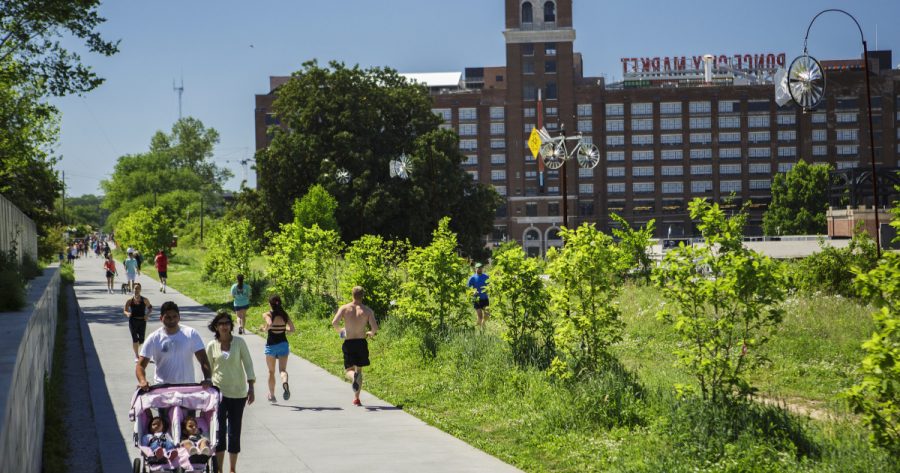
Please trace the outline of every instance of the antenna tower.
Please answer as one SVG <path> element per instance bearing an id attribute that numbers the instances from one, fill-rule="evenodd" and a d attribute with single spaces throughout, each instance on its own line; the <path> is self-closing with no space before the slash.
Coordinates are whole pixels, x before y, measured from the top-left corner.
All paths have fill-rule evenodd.
<path id="1" fill-rule="evenodd" d="M 183 80 L 182 76 L 180 85 L 176 85 L 176 84 L 173 78 L 173 91 L 177 92 L 178 98 L 178 119 L 181 120 L 182 118 L 182 96 L 184 91 Z"/>

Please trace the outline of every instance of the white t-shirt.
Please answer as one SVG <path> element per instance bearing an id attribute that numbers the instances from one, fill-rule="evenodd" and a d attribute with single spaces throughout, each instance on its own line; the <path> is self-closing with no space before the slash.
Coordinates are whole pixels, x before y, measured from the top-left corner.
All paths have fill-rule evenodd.
<path id="1" fill-rule="evenodd" d="M 195 383 L 194 361 L 196 352 L 205 350 L 204 344 L 198 332 L 192 328 L 181 324 L 179 331 L 174 334 L 170 335 L 165 331 L 165 326 L 160 328 L 150 334 L 146 339 L 140 350 L 140 355 L 151 359 L 155 363 L 154 384 Z"/>

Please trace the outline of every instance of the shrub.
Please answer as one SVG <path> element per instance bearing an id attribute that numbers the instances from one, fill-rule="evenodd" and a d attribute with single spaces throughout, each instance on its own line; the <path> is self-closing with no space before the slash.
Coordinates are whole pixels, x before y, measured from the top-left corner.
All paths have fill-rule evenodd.
<path id="1" fill-rule="evenodd" d="M 619 241 L 618 243 L 626 258 L 625 271 L 634 271 L 634 274 L 645 281 L 649 282 L 651 272 L 653 268 L 653 263 L 648 252 L 650 247 L 655 227 L 655 220 L 650 220 L 645 227 L 638 229 L 633 229 L 625 219 L 615 214 L 610 214 L 611 218 L 620 224 L 622 228 L 613 228 L 612 233 Z"/>
<path id="2" fill-rule="evenodd" d="M 139 208 L 130 212 L 116 224 L 115 233 L 117 242 L 122 248 L 132 246 L 144 255 L 154 255 L 161 249 L 168 248 L 173 239 L 172 224 L 160 207 L 151 209 Z M 173 256 L 170 248 L 169 257 Z"/>
<path id="3" fill-rule="evenodd" d="M 865 232 L 856 232 L 846 248 L 837 248 L 825 244 L 824 240 L 819 241 L 821 250 L 793 264 L 790 270 L 792 284 L 798 289 L 809 293 L 822 292 L 840 295 L 846 297 L 860 297 L 859 293 L 853 282 L 857 272 L 866 273 L 873 269 L 877 263 L 877 250 L 875 241 Z"/>
<path id="4" fill-rule="evenodd" d="M 234 221 L 220 221 L 211 228 L 206 250 L 203 257 L 203 264 L 204 278 L 226 285 L 235 279 L 237 274 L 243 274 L 250 277 L 250 261 L 257 248 L 251 237 L 253 230 L 248 220 L 244 219 Z"/>
<path id="5" fill-rule="evenodd" d="M 353 286 L 362 286 L 366 291 L 366 304 L 371 307 L 379 321 L 389 316 L 399 295 L 402 281 L 399 269 L 409 248 L 408 242 L 384 240 L 381 236 L 365 235 L 350 245 L 344 257 L 345 263 L 340 283 L 340 295 L 349 300 Z"/>
<path id="6" fill-rule="evenodd" d="M 747 215 L 742 212 L 728 219 L 718 205 L 696 198 L 689 206 L 692 219 L 700 221 L 698 227 L 707 244 L 703 246 L 687 247 L 683 245 L 667 253 L 663 263 L 654 273 L 653 280 L 662 290 L 667 305 L 657 314 L 659 318 L 672 324 L 683 341 L 675 351 L 679 361 L 697 380 L 702 398 L 711 402 L 725 401 L 736 393 L 744 395 L 754 392 L 744 377 L 746 371 L 764 362 L 760 348 L 767 341 L 768 332 L 780 323 L 783 313 L 781 306 L 785 294 L 778 265 L 768 258 L 742 246 L 742 230 Z M 693 391 L 694 387 L 676 386 L 681 393 Z"/>
<path id="7" fill-rule="evenodd" d="M 324 296 L 328 279 L 336 280 L 337 256 L 343 244 L 334 230 L 323 230 L 314 224 L 312 228 L 302 228 L 296 223 L 282 224 L 280 232 L 270 236 L 265 252 L 267 261 L 266 277 L 270 279 L 272 288 L 289 304 L 298 303 L 302 293 L 310 294 L 320 298 Z"/>

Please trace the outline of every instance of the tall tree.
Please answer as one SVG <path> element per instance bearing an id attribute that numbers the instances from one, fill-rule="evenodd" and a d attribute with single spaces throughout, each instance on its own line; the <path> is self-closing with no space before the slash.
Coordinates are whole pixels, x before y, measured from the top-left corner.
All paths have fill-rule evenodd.
<path id="1" fill-rule="evenodd" d="M 440 119 L 431 112 L 432 102 L 424 86 L 410 84 L 392 69 L 349 67 L 333 61 L 326 69 L 311 60 L 278 90 L 274 108 L 281 125 L 272 129 L 273 139 L 269 147 L 256 155 L 260 196 L 266 212 L 271 212 L 275 223 L 292 221 L 291 203 L 315 184 L 320 184 L 338 200 L 337 220 L 344 240 L 352 241 L 365 234 L 377 234 L 393 239 L 408 239 L 415 245 L 425 244 L 442 217 L 449 216 L 464 250 L 471 253 L 480 250 L 482 236 L 490 231 L 498 198 L 493 190 L 476 183 L 459 167 L 463 157 L 458 149 L 458 137 L 452 132 L 438 129 Z M 391 178 L 388 163 L 403 154 L 409 157 L 412 170 L 408 179 Z M 349 172 L 349 180 L 337 179 L 341 171 Z"/>
<path id="2" fill-rule="evenodd" d="M 829 165 L 810 165 L 801 159 L 789 172 L 776 174 L 772 183 L 772 201 L 763 218 L 763 230 L 766 235 L 788 235 L 821 234 L 825 232 L 827 223 L 825 215 L 828 205 L 828 194 L 831 181 L 830 174 L 831 169 Z"/>
<path id="3" fill-rule="evenodd" d="M 64 38 L 76 38 L 83 41 L 88 52 L 109 56 L 118 52 L 118 42 L 105 41 L 96 29 L 106 20 L 97 13 L 101 0 L 0 0 L 0 63 L 10 58 L 20 66 L 14 69 L 3 69 L 1 75 L 6 78 L 13 77 L 19 82 L 43 83 L 49 92 L 59 96 L 90 91 L 100 85 L 104 81 L 82 63 L 79 55 L 62 47 L 59 41 Z"/>

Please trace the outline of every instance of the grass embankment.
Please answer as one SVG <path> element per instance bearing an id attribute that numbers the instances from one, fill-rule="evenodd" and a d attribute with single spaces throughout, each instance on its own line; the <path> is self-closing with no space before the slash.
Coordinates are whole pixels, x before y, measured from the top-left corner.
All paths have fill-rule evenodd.
<path id="1" fill-rule="evenodd" d="M 528 471 L 889 471 L 897 468 L 897 463 L 868 448 L 865 431 L 834 398 L 836 393 L 854 381 L 852 371 L 862 357 L 859 345 L 872 331 L 869 309 L 836 297 L 793 297 L 788 303 L 788 315 L 767 349 L 773 365 L 752 375 L 752 380 L 767 397 L 827 407 L 834 417 L 812 421 L 771 406 L 754 406 L 733 410 L 711 410 L 695 403 L 678 401 L 670 388 L 675 382 L 691 383 L 691 377 L 675 366 L 672 350 L 679 342 L 671 327 L 656 320 L 655 314 L 661 302 L 659 292 L 649 287 L 627 286 L 619 298 L 626 324 L 625 340 L 614 349 L 622 367 L 576 384 L 553 381 L 540 369 L 516 366 L 499 334 L 499 322 L 491 321 L 485 334 L 468 329 L 457 332 L 441 345 L 435 358 L 423 357 L 418 340 L 387 320 L 379 337 L 370 344 L 373 364 L 367 372 L 365 388 L 375 395 L 497 457 Z M 339 376 L 342 372 L 340 345 L 325 314 L 311 315 L 293 313 L 299 333 L 289 337 L 293 352 Z M 200 251 L 181 249 L 169 268 L 169 284 L 210 308 L 229 307 L 227 287 L 200 281 Z M 248 327 L 257 331 L 266 305 L 261 300 L 248 311 Z"/>
<path id="2" fill-rule="evenodd" d="M 60 270 L 60 290 L 58 298 L 57 315 L 57 325 L 55 334 L 51 376 L 45 382 L 45 420 L 42 459 L 43 471 L 60 473 L 68 471 L 67 458 L 71 447 L 66 430 L 65 419 L 69 406 L 64 396 L 64 390 L 63 379 L 66 368 L 65 363 L 65 350 L 68 314 L 68 294 L 67 289 L 74 281 L 74 268 L 70 265 L 61 265 Z"/>

